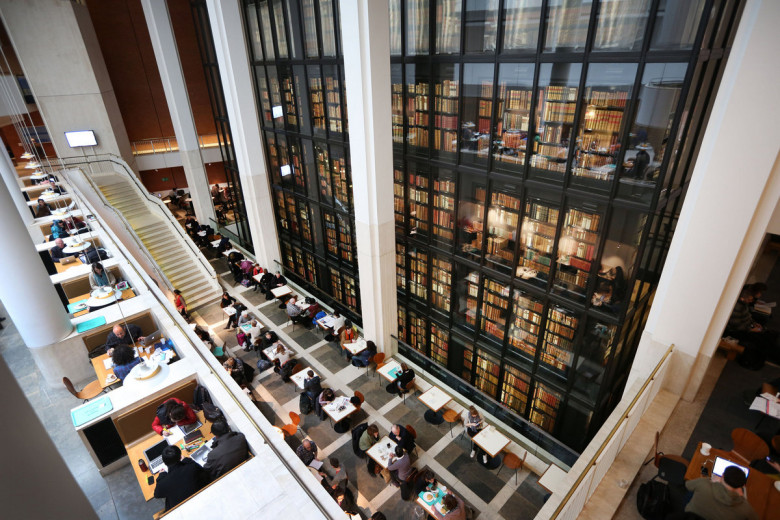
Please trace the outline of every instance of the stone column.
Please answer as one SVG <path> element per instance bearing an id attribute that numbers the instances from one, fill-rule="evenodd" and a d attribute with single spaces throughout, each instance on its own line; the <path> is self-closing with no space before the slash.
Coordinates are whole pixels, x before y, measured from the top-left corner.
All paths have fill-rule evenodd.
<path id="1" fill-rule="evenodd" d="M 194 119 L 182 70 L 166 0 L 143 0 L 141 1 L 173 125 L 185 174 L 192 199 L 194 212 L 199 222 L 206 223 L 210 220 L 216 220 L 210 193 L 208 179 L 202 158 Z"/>
<path id="2" fill-rule="evenodd" d="M 254 89 L 241 8 L 237 0 L 222 1 L 206 0 L 208 13 L 230 125 L 245 205 L 256 258 L 261 265 L 270 269 L 276 269 L 274 262 L 280 260 L 280 251 L 270 190 L 269 176 L 266 167 L 261 129 Z"/>
<path id="3" fill-rule="evenodd" d="M 696 164 L 651 309 L 626 387 L 630 388 L 633 381 L 647 376 L 669 344 L 676 345 L 675 358 L 666 381 L 666 387 L 689 400 L 694 397 L 763 240 L 780 195 L 780 165 L 778 161 L 779 139 L 774 126 L 780 115 L 780 104 L 767 102 L 773 96 L 780 78 L 780 68 L 766 66 L 774 61 L 776 49 L 780 48 L 780 35 L 774 22 L 780 17 L 780 2 L 749 0 L 746 5 L 701 145 Z M 741 149 L 735 152 L 733 143 L 740 143 Z"/>
<path id="4" fill-rule="evenodd" d="M 390 355 L 394 354 L 395 344 L 389 336 L 397 333 L 397 304 L 395 274 L 395 235 L 393 201 L 393 164 L 391 122 L 391 92 L 389 34 L 389 12 L 387 2 L 376 2 L 372 0 L 342 0 L 340 6 L 346 89 L 347 112 L 349 116 L 349 134 L 355 218 L 357 251 L 363 326 L 366 337 L 375 340 L 379 348 Z"/>
<path id="5" fill-rule="evenodd" d="M 33 216 L 20 190 L 19 179 L 17 172 L 7 151 L 4 146 L 0 146 L 0 173 L 19 214 L 25 227 L 32 223 Z"/>

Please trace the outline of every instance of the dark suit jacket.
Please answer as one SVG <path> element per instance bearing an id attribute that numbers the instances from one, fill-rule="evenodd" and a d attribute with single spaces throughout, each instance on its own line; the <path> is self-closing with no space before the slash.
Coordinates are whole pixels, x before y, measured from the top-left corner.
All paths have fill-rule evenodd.
<path id="1" fill-rule="evenodd" d="M 202 488 L 205 484 L 207 480 L 207 476 L 203 468 L 195 462 L 189 458 L 184 458 L 182 461 L 168 468 L 167 473 L 161 473 L 157 478 L 157 482 L 154 493 L 155 498 L 165 498 L 165 511 L 169 510 L 188 498 Z"/>
<path id="2" fill-rule="evenodd" d="M 248 458 L 248 446 L 244 435 L 239 432 L 230 432 L 219 437 L 214 443 L 217 446 L 212 446 L 212 450 L 208 455 L 207 462 L 203 468 L 208 472 L 210 480 L 213 480 L 228 472 L 243 462 Z"/>
<path id="3" fill-rule="evenodd" d="M 401 427 L 399 437 L 396 437 L 391 431 L 388 435 L 389 438 L 395 442 L 400 445 L 408 452 L 410 452 L 414 449 L 415 445 L 414 439 L 411 435 L 405 428 Z"/>

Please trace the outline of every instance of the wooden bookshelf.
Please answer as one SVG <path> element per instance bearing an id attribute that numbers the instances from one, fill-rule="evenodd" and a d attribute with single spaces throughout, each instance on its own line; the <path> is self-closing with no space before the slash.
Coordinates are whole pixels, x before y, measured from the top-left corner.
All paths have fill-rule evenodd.
<path id="1" fill-rule="evenodd" d="M 524 292 L 516 289 L 513 296 L 513 313 L 510 324 L 508 343 L 513 348 L 523 357 L 532 362 L 535 357 L 542 324 L 543 312 L 543 303 Z"/>
<path id="2" fill-rule="evenodd" d="M 542 350 L 540 354 L 540 366 L 548 369 L 557 375 L 566 377 L 572 364 L 573 354 L 573 342 L 579 320 L 574 313 L 556 305 L 552 305 L 548 310 L 547 321 Z"/>
<path id="3" fill-rule="evenodd" d="M 344 295 L 343 303 L 347 305 L 352 310 L 356 312 L 360 312 L 360 309 L 358 297 L 358 289 L 356 280 L 351 276 L 343 273 Z"/>
<path id="4" fill-rule="evenodd" d="M 349 211 L 351 196 L 351 187 L 347 170 L 347 162 L 345 157 L 335 157 L 335 152 L 331 154 L 331 166 L 330 171 L 332 178 L 333 193 L 336 199 L 337 207 L 339 202 L 341 211 Z"/>
<path id="5" fill-rule="evenodd" d="M 539 25 L 538 14 L 534 16 L 534 10 L 538 11 L 538 6 L 534 6 L 523 2 L 506 2 L 503 24 L 504 24 L 503 49 L 506 52 L 530 51 L 536 49 L 537 45 Z"/>
<path id="6" fill-rule="evenodd" d="M 352 263 L 355 261 L 353 248 L 352 231 L 352 227 L 349 218 L 337 212 L 338 229 L 339 233 L 339 247 L 341 259 Z"/>
<path id="7" fill-rule="evenodd" d="M 427 340 L 426 336 L 427 324 L 427 320 L 423 317 L 412 311 L 408 312 L 409 318 L 409 344 L 416 350 L 424 354 L 424 356 L 427 352 Z"/>
<path id="8" fill-rule="evenodd" d="M 521 229 L 521 244 L 517 275 L 531 281 L 535 280 L 545 282 L 549 279 L 550 271 L 559 215 L 559 210 L 553 205 L 538 199 L 527 199 L 525 208 L 525 212 Z M 535 271 L 535 274 L 528 271 Z"/>
<path id="9" fill-rule="evenodd" d="M 473 347 L 470 345 L 463 344 L 463 361 L 462 378 L 467 381 L 472 382 L 472 375 L 474 354 Z"/>
<path id="10" fill-rule="evenodd" d="M 407 288 L 409 293 L 424 301 L 427 301 L 428 273 L 428 254 L 417 249 L 413 249 L 408 251 L 409 263 L 409 278 Z"/>
<path id="11" fill-rule="evenodd" d="M 458 222 L 459 231 L 462 235 L 460 246 L 461 252 L 473 256 L 480 257 L 482 252 L 483 240 L 483 232 L 484 210 L 486 198 L 486 191 L 484 187 L 478 186 L 473 186 L 472 197 L 465 193 L 461 197 L 459 205 Z"/>
<path id="12" fill-rule="evenodd" d="M 476 359 L 476 366 L 473 384 L 477 388 L 494 398 L 497 398 L 498 388 L 498 381 L 500 370 L 500 366 L 498 358 L 494 357 L 483 350 L 477 350 Z"/>
<path id="13" fill-rule="evenodd" d="M 454 213 L 455 203 L 455 175 L 441 175 L 433 181 L 433 235 L 435 240 L 449 245 L 453 243 L 455 230 L 455 217 Z"/>
<path id="14" fill-rule="evenodd" d="M 300 232 L 298 222 L 298 217 L 295 198 L 293 195 L 288 193 L 285 196 L 287 207 L 287 213 L 289 220 L 290 226 L 289 231 L 299 236 Z"/>
<path id="15" fill-rule="evenodd" d="M 399 82 L 397 83 L 392 83 L 392 130 L 393 142 L 401 144 L 404 142 L 403 117 L 403 84 Z"/>
<path id="16" fill-rule="evenodd" d="M 536 168 L 561 173 L 565 172 L 568 149 L 573 127 L 578 91 L 577 87 L 548 86 L 540 89 L 537 107 L 537 134 L 540 138 L 534 145 L 534 154 L 531 158 L 531 165 Z"/>
<path id="17" fill-rule="evenodd" d="M 447 79 L 436 83 L 434 87 L 434 133 L 433 148 L 436 155 L 451 154 L 457 152 L 458 127 L 459 81 Z M 454 73 L 457 78 L 457 64 Z"/>
<path id="18" fill-rule="evenodd" d="M 284 243 L 282 251 L 285 267 L 293 271 L 295 270 L 295 262 L 291 247 L 288 243 Z"/>
<path id="19" fill-rule="evenodd" d="M 280 225 L 282 229 L 289 231 L 290 229 L 289 222 L 287 216 L 284 193 L 280 190 L 276 189 L 278 190 L 274 190 L 274 196 L 275 204 L 277 212 L 277 217 Z"/>
<path id="20" fill-rule="evenodd" d="M 317 273 L 316 262 L 314 257 L 311 253 L 307 252 L 305 253 L 306 273 L 306 277 L 307 281 L 311 283 L 316 284 L 317 277 Z"/>
<path id="21" fill-rule="evenodd" d="M 425 82 L 420 82 L 416 83 L 407 83 L 406 113 L 407 123 L 407 133 L 406 137 L 408 145 L 419 148 L 427 148 L 429 145 L 429 83 Z"/>
<path id="22" fill-rule="evenodd" d="M 334 215 L 330 212 L 322 211 L 322 215 L 324 220 L 326 239 L 326 243 L 327 251 L 335 256 L 338 256 L 338 247 L 337 228 Z"/>
<path id="23" fill-rule="evenodd" d="M 282 77 L 281 85 L 282 89 L 282 98 L 284 103 L 285 117 L 287 124 L 295 128 L 298 128 L 298 116 L 296 106 L 295 92 L 293 88 L 293 80 L 291 75 L 286 75 Z"/>
<path id="24" fill-rule="evenodd" d="M 329 266 L 331 286 L 331 294 L 336 300 L 340 302 L 344 300 L 342 282 L 339 270 Z"/>
<path id="25" fill-rule="evenodd" d="M 398 306 L 397 315 L 398 313 L 398 338 L 402 341 L 408 343 L 408 338 L 406 321 L 406 317 L 407 317 L 405 308 L 401 306 Z"/>
<path id="26" fill-rule="evenodd" d="M 301 14 L 304 25 L 304 40 L 306 56 L 309 57 L 319 57 L 317 26 L 317 18 L 314 5 L 314 0 L 302 0 L 302 10 Z"/>
<path id="27" fill-rule="evenodd" d="M 321 33 L 322 41 L 322 52 L 323 56 L 331 57 L 337 55 L 336 40 L 335 38 L 336 32 L 340 30 L 338 20 L 334 15 L 333 6 L 331 0 L 320 0 L 319 4 Z"/>
<path id="28" fill-rule="evenodd" d="M 430 342 L 430 357 L 437 363 L 446 368 L 448 356 L 449 334 L 448 330 L 433 323 L 431 323 Z"/>
<path id="29" fill-rule="evenodd" d="M 305 279 L 305 269 L 303 253 L 301 249 L 297 246 L 293 246 L 294 253 L 296 261 L 296 272 L 301 278 Z"/>
<path id="30" fill-rule="evenodd" d="M 510 291 L 509 287 L 486 277 L 483 280 L 483 288 L 480 327 L 481 331 L 488 337 L 496 340 L 502 342 L 505 336 L 506 321 L 508 313 L 510 295 Z"/>
<path id="31" fill-rule="evenodd" d="M 311 120 L 312 125 L 315 135 L 324 135 L 326 130 L 326 118 L 325 97 L 322 84 L 322 78 L 318 75 L 312 75 L 313 71 L 319 69 L 316 67 L 309 67 L 309 92 Z"/>
<path id="32" fill-rule="evenodd" d="M 405 245 L 396 242 L 396 275 L 397 289 L 404 291 L 406 290 L 406 249 Z"/>
<path id="33" fill-rule="evenodd" d="M 546 385 L 537 382 L 536 385 L 532 406 L 529 418 L 533 423 L 539 426 L 551 434 L 554 430 L 559 409 L 561 404 L 562 396 L 560 393 L 553 390 Z"/>
<path id="34" fill-rule="evenodd" d="M 334 66 L 334 75 L 326 76 L 325 81 L 325 89 L 326 109 L 328 117 L 328 127 L 330 132 L 339 134 L 343 132 L 342 119 L 342 110 L 340 84 L 339 78 L 335 76 L 336 71 Z"/>
<path id="35" fill-rule="evenodd" d="M 477 301 L 479 293 L 479 274 L 477 271 L 473 271 L 460 282 L 464 285 L 465 290 L 463 296 L 465 305 L 461 305 L 461 307 L 465 324 L 470 328 L 475 328 L 477 321 Z"/>
<path id="36" fill-rule="evenodd" d="M 585 102 L 583 103 L 575 158 L 572 164 L 572 175 L 579 177 L 601 180 L 610 181 L 614 178 L 615 164 L 620 147 L 619 136 L 630 91 L 588 87 L 585 92 Z"/>
<path id="37" fill-rule="evenodd" d="M 409 173 L 407 183 L 409 199 L 409 235 L 419 234 L 427 236 L 429 232 L 429 194 L 428 190 L 429 186 L 429 181 L 427 176 L 419 174 Z"/>
<path id="38" fill-rule="evenodd" d="M 432 262 L 431 304 L 436 308 L 449 314 L 451 307 L 451 291 L 453 263 L 443 258 L 434 256 Z"/>
<path id="39" fill-rule="evenodd" d="M 491 202 L 488 214 L 488 237 L 486 243 L 485 257 L 487 261 L 510 269 L 514 264 L 515 247 L 521 201 L 520 199 L 506 193 L 494 191 L 491 195 Z"/>
<path id="40" fill-rule="evenodd" d="M 405 233 L 405 193 L 404 174 L 402 168 L 398 167 L 394 167 L 394 213 L 396 228 L 396 232 L 403 234 Z"/>
<path id="41" fill-rule="evenodd" d="M 460 52 L 461 1 L 462 0 L 436 0 L 436 54 L 454 54 Z"/>
<path id="42" fill-rule="evenodd" d="M 500 402 L 512 409 L 520 415 L 524 415 L 526 411 L 528 398 L 530 389 L 530 376 L 518 369 L 508 365 L 504 365 L 504 373 L 500 398 Z"/>
<path id="43" fill-rule="evenodd" d="M 504 164 L 522 166 L 525 162 L 527 139 L 533 90 L 531 88 L 509 87 L 505 81 L 499 84 L 498 96 L 497 117 L 494 138 L 494 160 Z"/>
<path id="44" fill-rule="evenodd" d="M 601 216 L 599 214 L 573 208 L 569 208 L 567 212 L 558 245 L 557 256 L 558 269 L 556 269 L 555 286 L 560 289 L 584 295 L 590 275 L 593 270 L 593 261 L 596 255 L 599 237 Z"/>
<path id="45" fill-rule="evenodd" d="M 320 195 L 325 198 L 325 202 L 332 204 L 332 198 L 333 194 L 330 167 L 329 155 L 327 149 L 315 144 L 315 164 L 318 174 L 320 185 Z"/>

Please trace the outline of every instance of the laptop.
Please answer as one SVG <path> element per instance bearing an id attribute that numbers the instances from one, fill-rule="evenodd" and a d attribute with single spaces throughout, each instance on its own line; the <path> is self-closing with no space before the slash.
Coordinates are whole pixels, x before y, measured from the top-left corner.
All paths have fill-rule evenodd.
<path id="1" fill-rule="evenodd" d="M 746 477 L 749 475 L 749 468 L 735 463 L 729 460 L 720 457 L 716 457 L 712 472 L 716 476 L 722 476 L 725 469 L 731 466 L 736 466 L 744 472 Z"/>
<path id="2" fill-rule="evenodd" d="M 155 344 L 162 336 L 161 331 L 157 330 L 146 336 L 143 342 L 144 347 L 145 346 L 150 346 Z"/>
<path id="3" fill-rule="evenodd" d="M 144 455 L 147 461 L 149 469 L 153 474 L 159 472 L 164 465 L 161 457 L 164 449 L 169 445 L 167 441 L 163 439 L 161 441 L 144 451 Z"/>
<path id="4" fill-rule="evenodd" d="M 190 455 L 190 458 L 203 467 L 206 464 L 208 457 L 209 452 L 210 453 L 211 449 L 208 444 L 204 444 Z"/>
<path id="5" fill-rule="evenodd" d="M 61 265 L 65 265 L 79 261 L 77 256 L 65 256 L 61 258 L 60 258 L 59 262 Z"/>

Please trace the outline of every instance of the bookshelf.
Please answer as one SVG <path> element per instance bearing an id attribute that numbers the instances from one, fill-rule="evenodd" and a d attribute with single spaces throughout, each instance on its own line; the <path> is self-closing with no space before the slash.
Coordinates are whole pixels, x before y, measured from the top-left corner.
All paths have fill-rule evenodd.
<path id="1" fill-rule="evenodd" d="M 534 144 L 534 153 L 531 158 L 531 165 L 536 168 L 564 174 L 571 135 L 574 122 L 578 90 L 576 87 L 554 86 L 547 86 L 539 90 L 539 100 L 537 106 L 537 133 L 538 139 Z"/>
<path id="2" fill-rule="evenodd" d="M 308 66 L 308 72 L 309 92 L 311 115 L 311 122 L 313 130 L 315 136 L 321 137 L 325 137 L 327 128 L 326 121 L 325 94 L 324 93 L 321 74 L 318 66 Z"/>
<path id="3" fill-rule="evenodd" d="M 545 52 L 578 51 L 583 50 L 585 46 L 592 2 L 581 2 L 563 2 L 556 5 L 550 5 L 548 9 L 545 48 Z"/>
<path id="4" fill-rule="evenodd" d="M 419 234 L 427 237 L 429 231 L 429 194 L 428 190 L 429 186 L 429 181 L 427 175 L 419 173 L 410 173 L 408 175 L 408 180 L 407 184 L 409 197 L 409 235 Z"/>
<path id="5" fill-rule="evenodd" d="M 346 274 L 343 274 L 344 294 L 344 298 L 343 303 L 347 305 L 352 310 L 356 312 L 360 312 L 357 283 L 355 278 Z"/>
<path id="6" fill-rule="evenodd" d="M 408 338 L 406 322 L 406 311 L 404 307 L 398 306 L 397 310 L 398 318 L 398 338 L 402 341 L 408 343 Z"/>
<path id="7" fill-rule="evenodd" d="M 464 256 L 479 260 L 481 256 L 483 244 L 484 209 L 486 198 L 486 191 L 484 186 L 470 182 L 470 186 L 462 190 L 458 211 L 458 222 L 459 242 L 458 253 Z"/>
<path id="8" fill-rule="evenodd" d="M 557 257 L 557 267 L 554 284 L 557 289 L 574 293 L 580 296 L 584 296 L 597 251 L 599 238 L 601 214 L 574 208 L 568 208 L 558 244 Z"/>
<path id="9" fill-rule="evenodd" d="M 347 170 L 347 161 L 343 149 L 335 147 L 331 147 L 330 171 L 332 178 L 333 194 L 335 197 L 335 204 L 341 211 L 349 211 L 352 190 Z"/>
<path id="10" fill-rule="evenodd" d="M 559 376 L 566 377 L 572 363 L 574 338 L 579 320 L 575 313 L 556 305 L 552 305 L 548 310 L 546 329 L 540 359 L 540 366 L 549 370 Z"/>
<path id="11" fill-rule="evenodd" d="M 404 177 L 403 168 L 396 166 L 394 169 L 394 214 L 396 229 L 397 233 L 405 234 L 405 198 L 404 194 L 405 190 Z"/>
<path id="12" fill-rule="evenodd" d="M 480 329 L 484 336 L 498 342 L 503 342 L 505 336 L 506 322 L 508 313 L 510 294 L 510 287 L 484 276 L 483 281 L 482 303 L 480 319 Z"/>
<path id="13" fill-rule="evenodd" d="M 517 172 L 521 172 L 525 162 L 533 89 L 533 64 L 501 64 L 499 70 L 499 80 L 493 154 L 496 169 Z"/>
<path id="14" fill-rule="evenodd" d="M 299 124 L 298 119 L 298 114 L 296 108 L 296 98 L 293 86 L 293 79 L 292 74 L 288 71 L 282 75 L 281 83 L 282 91 L 282 98 L 284 103 L 285 117 L 286 122 L 293 130 L 297 128 Z"/>
<path id="15" fill-rule="evenodd" d="M 456 325 L 472 330 L 476 328 L 477 318 L 477 301 L 479 294 L 479 273 L 476 271 L 472 271 L 460 281 L 460 288 L 459 293 L 460 297 L 459 310 L 462 320 L 457 320 Z"/>
<path id="16" fill-rule="evenodd" d="M 337 55 L 336 40 L 336 34 L 338 21 L 334 16 L 333 5 L 332 0 L 319 0 L 320 22 L 322 42 L 322 54 L 326 57 L 332 57 Z"/>
<path id="17" fill-rule="evenodd" d="M 429 47 L 429 12 L 428 7 L 431 0 L 406 0 L 406 51 L 407 55 L 427 54 Z"/>
<path id="18" fill-rule="evenodd" d="M 485 255 L 485 259 L 499 269 L 510 271 L 514 263 L 515 248 L 521 203 L 520 199 L 508 193 L 493 191 L 491 195 L 491 203 L 488 211 L 487 226 L 487 235 Z M 512 192 L 520 192 L 519 188 Z"/>
<path id="19" fill-rule="evenodd" d="M 537 382 L 536 385 L 529 419 L 535 424 L 539 426 L 551 434 L 554 430 L 562 398 L 562 394 L 553 390 L 547 385 Z"/>
<path id="20" fill-rule="evenodd" d="M 459 64 L 445 64 L 438 67 L 437 81 L 434 86 L 434 114 L 433 147 L 432 153 L 436 157 L 453 157 L 457 150 L 458 130 L 459 80 L 458 82 Z"/>
<path id="21" fill-rule="evenodd" d="M 543 305 L 541 301 L 516 288 L 513 295 L 513 313 L 510 323 L 508 343 L 511 348 L 523 358 L 532 363 L 535 359 L 539 337 L 542 329 Z"/>
<path id="22" fill-rule="evenodd" d="M 431 260 L 432 267 L 431 274 L 432 281 L 431 284 L 431 303 L 433 307 L 449 314 L 451 307 L 451 290 L 453 266 L 452 262 L 442 257 L 433 256 Z"/>
<path id="23" fill-rule="evenodd" d="M 273 0 L 272 10 L 273 14 L 275 29 L 277 50 L 278 50 L 278 58 L 284 58 L 288 57 L 288 48 L 287 37 L 285 29 L 286 25 L 284 19 L 283 9 L 281 0 Z"/>
<path id="24" fill-rule="evenodd" d="M 328 129 L 331 134 L 341 134 L 343 130 L 342 121 L 342 109 L 341 100 L 340 81 L 337 67 L 333 66 L 323 66 L 325 93 L 326 108 L 328 123 Z"/>
<path id="25" fill-rule="evenodd" d="M 527 408 L 528 397 L 530 392 L 530 376 L 518 369 L 509 365 L 505 365 L 501 393 L 500 398 L 500 402 L 512 409 L 520 415 L 524 415 Z"/>
<path id="26" fill-rule="evenodd" d="M 329 267 L 330 274 L 331 288 L 331 294 L 336 300 L 340 302 L 344 300 L 343 295 L 343 291 L 342 282 L 341 278 L 340 273 L 336 268 Z"/>
<path id="27" fill-rule="evenodd" d="M 352 240 L 352 233 L 350 219 L 340 213 L 337 213 L 339 244 L 340 255 L 341 259 L 351 263 L 355 262 Z"/>
<path id="28" fill-rule="evenodd" d="M 436 242 L 451 247 L 454 241 L 455 225 L 455 216 L 454 212 L 455 204 L 456 176 L 453 171 L 437 169 L 434 173 L 433 190 L 433 217 L 432 221 L 433 231 L 433 237 Z"/>
<path id="29" fill-rule="evenodd" d="M 460 135 L 460 148 L 461 162 L 482 165 L 486 165 L 489 152 L 491 128 L 491 121 L 493 114 L 493 65 L 482 63 L 466 63 L 464 67 L 464 81 Z"/>
<path id="30" fill-rule="evenodd" d="M 278 221 L 282 229 L 289 231 L 290 229 L 286 210 L 284 193 L 280 190 L 276 189 L 274 192 L 275 205 L 277 210 Z"/>
<path id="31" fill-rule="evenodd" d="M 322 211 L 326 237 L 326 244 L 327 252 L 332 254 L 338 257 L 338 246 L 337 231 L 335 219 L 332 213 L 326 211 Z"/>
<path id="32" fill-rule="evenodd" d="M 406 249 L 405 245 L 396 242 L 396 279 L 397 289 L 404 291 L 406 290 Z"/>
<path id="33" fill-rule="evenodd" d="M 534 198 L 530 198 L 526 200 L 525 212 L 521 229 L 521 241 L 520 254 L 516 276 L 540 285 L 546 285 L 550 272 L 553 251 L 559 216 L 559 211 L 555 205 Z"/>
<path id="34" fill-rule="evenodd" d="M 295 270 L 295 263 L 293 254 L 292 249 L 290 245 L 286 243 L 284 243 L 282 250 L 284 261 L 285 266 L 289 269 L 293 271 Z"/>
<path id="35" fill-rule="evenodd" d="M 423 354 L 427 354 L 427 319 L 413 311 L 408 311 L 409 323 L 409 343 L 414 349 Z"/>
<path id="36" fill-rule="evenodd" d="M 523 52 L 534 51 L 537 47 L 540 22 L 540 7 L 524 0 L 505 0 L 503 25 L 504 27 L 503 52 Z"/>
<path id="37" fill-rule="evenodd" d="M 498 24 L 498 14 L 499 0 L 466 0 L 466 16 L 464 22 L 464 50 L 465 54 L 480 53 L 478 54 L 495 52 L 496 48 L 496 35 Z"/>
<path id="38" fill-rule="evenodd" d="M 296 272 L 300 277 L 305 279 L 305 268 L 303 254 L 302 250 L 298 246 L 293 246 L 294 253 L 296 261 Z"/>
<path id="39" fill-rule="evenodd" d="M 314 0 L 302 0 L 302 8 L 301 15 L 303 20 L 304 30 L 304 43 L 306 56 L 310 58 L 315 58 L 319 56 L 316 12 L 315 11 Z"/>
<path id="40" fill-rule="evenodd" d="M 327 149 L 315 143 L 315 164 L 318 174 L 320 186 L 320 192 L 321 200 L 329 204 L 333 204 L 333 193 L 331 180 L 329 155 Z"/>
<path id="41" fill-rule="evenodd" d="M 285 194 L 285 198 L 287 206 L 287 214 L 289 219 L 290 225 L 289 231 L 295 235 L 299 235 L 300 233 L 298 222 L 298 215 L 296 207 L 295 198 L 292 194 Z"/>
<path id="42" fill-rule="evenodd" d="M 316 284 L 317 274 L 316 262 L 314 257 L 311 253 L 307 252 L 305 253 L 306 271 L 306 280 L 310 283 Z"/>
<path id="43" fill-rule="evenodd" d="M 408 251 L 409 261 L 409 278 L 407 288 L 409 293 L 424 301 L 427 301 L 428 275 L 428 255 L 418 249 L 413 249 Z"/>
<path id="44" fill-rule="evenodd" d="M 390 50 L 391 56 L 399 56 L 402 52 L 402 31 L 401 27 L 402 23 L 401 0 L 389 0 L 389 7 L 390 31 Z"/>
<path id="45" fill-rule="evenodd" d="M 463 379 L 467 381 L 471 381 L 472 377 L 473 366 L 474 352 L 472 345 L 468 344 L 462 344 L 463 350 L 463 366 L 461 374 Z"/>
<path id="46" fill-rule="evenodd" d="M 404 117 L 403 108 L 404 108 L 403 97 L 402 66 L 399 64 L 393 64 L 391 67 L 391 109 L 392 130 L 393 142 L 396 144 L 403 144 L 404 140 L 404 135 L 403 122 Z"/>
<path id="47" fill-rule="evenodd" d="M 274 39 L 271 27 L 269 8 L 268 2 L 258 4 L 258 10 L 260 18 L 260 25 L 265 47 L 265 59 L 270 61 L 274 59 L 275 55 L 274 46 Z"/>
<path id="48" fill-rule="evenodd" d="M 414 77 L 414 66 L 410 65 L 407 68 L 406 104 L 406 114 L 407 130 L 406 139 L 409 147 L 416 148 L 418 152 L 427 151 L 429 144 L 429 85 L 428 81 L 409 82 L 410 72 Z"/>
<path id="49" fill-rule="evenodd" d="M 263 53 L 261 39 L 261 35 L 257 13 L 253 5 L 246 10 L 247 30 L 247 38 L 251 44 L 252 54 L 254 58 L 254 61 L 258 61 L 263 60 Z"/>
<path id="50" fill-rule="evenodd" d="M 577 147 L 572 165 L 572 176 L 605 181 L 610 181 L 614 178 L 617 156 L 620 149 L 620 131 L 622 127 L 627 102 L 630 94 L 629 89 L 622 90 L 588 87 L 585 91 L 585 95 L 581 112 L 579 133 L 577 139 Z"/>
<path id="51" fill-rule="evenodd" d="M 305 192 L 306 187 L 305 182 L 303 165 L 301 153 L 300 141 L 290 142 L 289 153 L 289 158 L 292 171 L 292 175 L 296 187 L 301 193 Z"/>
<path id="52" fill-rule="evenodd" d="M 446 368 L 448 356 L 449 334 L 447 329 L 432 322 L 431 324 L 430 341 L 430 357 L 437 363 Z"/>
<path id="53" fill-rule="evenodd" d="M 436 0 L 436 29 L 435 52 L 438 54 L 454 54 L 460 52 L 461 0 Z"/>
<path id="54" fill-rule="evenodd" d="M 260 108 L 261 106 L 261 113 L 262 125 L 268 127 L 273 126 L 273 120 L 271 110 L 271 104 L 270 95 L 267 83 L 265 68 L 264 66 L 259 65 L 255 67 L 258 88 L 257 86 Z"/>
<path id="55" fill-rule="evenodd" d="M 499 359 L 483 350 L 478 348 L 476 355 L 474 380 L 473 383 L 475 387 L 494 398 L 497 398 L 498 388 L 498 381 L 500 370 L 500 366 Z"/>

